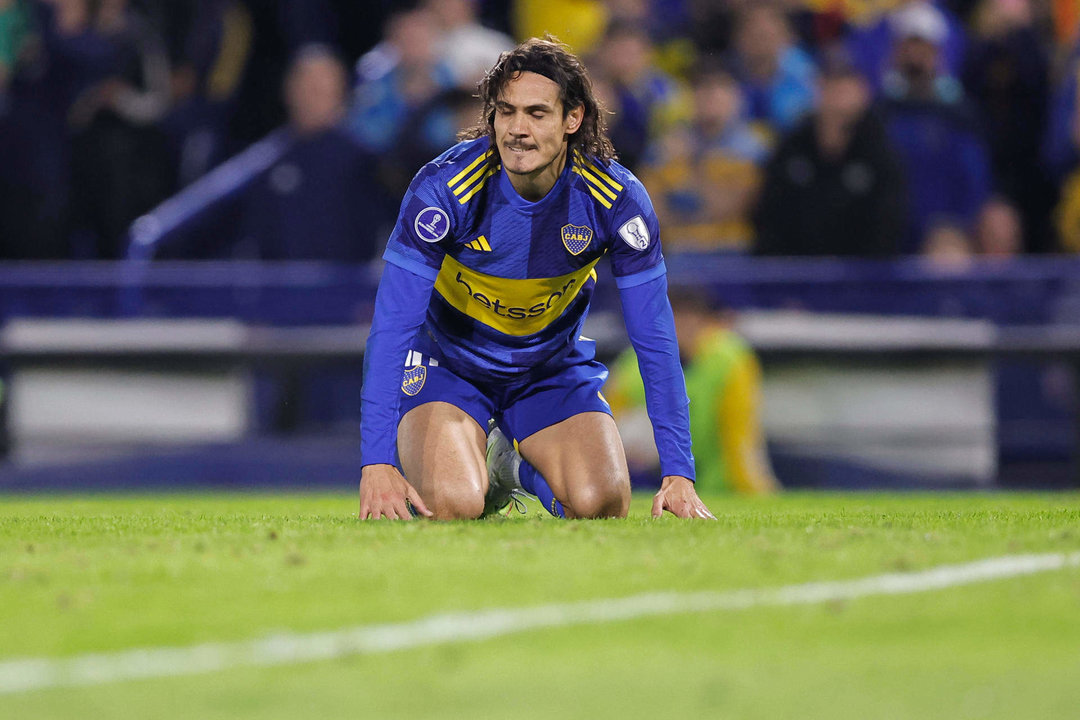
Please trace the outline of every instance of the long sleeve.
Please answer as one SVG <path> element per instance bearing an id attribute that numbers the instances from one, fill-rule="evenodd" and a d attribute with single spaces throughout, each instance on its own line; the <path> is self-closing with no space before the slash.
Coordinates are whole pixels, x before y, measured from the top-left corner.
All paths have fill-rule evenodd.
<path id="1" fill-rule="evenodd" d="M 399 419 L 399 395 L 409 346 L 424 322 L 434 280 L 417 274 L 392 263 L 387 263 L 377 293 L 373 323 L 365 349 L 361 417 L 361 444 L 362 464 L 395 464 L 396 435 Z"/>
<path id="2" fill-rule="evenodd" d="M 662 476 L 677 475 L 695 479 L 695 470 L 689 425 L 689 405 L 683 372 L 681 367 L 672 311 L 668 300 L 666 273 L 640 282 L 619 282 L 619 288 L 627 332 L 638 358 L 639 369 L 645 384 L 646 406 L 652 425 L 659 456 Z"/>

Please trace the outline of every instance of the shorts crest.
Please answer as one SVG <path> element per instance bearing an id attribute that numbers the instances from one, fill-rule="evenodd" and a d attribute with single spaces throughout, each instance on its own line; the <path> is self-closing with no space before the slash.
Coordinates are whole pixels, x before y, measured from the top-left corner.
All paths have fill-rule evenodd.
<path id="1" fill-rule="evenodd" d="M 581 254 L 589 245 L 593 237 L 593 230 L 587 226 L 579 226 L 568 224 L 561 227 L 561 236 L 563 244 L 570 253 L 575 256 Z"/>
<path id="2" fill-rule="evenodd" d="M 426 380 L 426 372 L 427 368 L 423 365 L 406 368 L 404 373 L 402 385 L 402 391 L 409 396 L 416 396 L 422 389 Z"/>

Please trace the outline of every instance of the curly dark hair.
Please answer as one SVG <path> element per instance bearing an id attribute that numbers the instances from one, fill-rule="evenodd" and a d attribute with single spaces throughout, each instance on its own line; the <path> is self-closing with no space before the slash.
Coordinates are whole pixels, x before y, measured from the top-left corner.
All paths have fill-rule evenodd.
<path id="1" fill-rule="evenodd" d="M 479 123 L 459 133 L 459 140 L 469 140 L 487 136 L 495 143 L 494 127 L 495 105 L 500 94 L 508 82 L 525 72 L 533 72 L 548 78 L 559 85 L 564 118 L 574 108 L 581 106 L 585 109 L 582 122 L 577 131 L 569 136 L 569 147 L 606 164 L 617 157 L 607 133 L 606 110 L 594 94 L 591 81 L 583 64 L 567 47 L 551 34 L 546 34 L 544 38 L 531 38 L 512 50 L 504 52 L 478 85 L 478 96 L 482 102 L 482 111 Z M 497 153 L 491 160 L 497 162 Z"/>

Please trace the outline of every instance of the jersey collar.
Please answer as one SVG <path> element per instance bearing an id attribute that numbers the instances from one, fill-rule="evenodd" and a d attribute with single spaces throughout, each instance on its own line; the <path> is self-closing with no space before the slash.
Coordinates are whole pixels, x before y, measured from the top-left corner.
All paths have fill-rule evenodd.
<path id="1" fill-rule="evenodd" d="M 527 200 L 521 196 L 513 186 L 504 167 L 499 170 L 499 186 L 502 193 L 509 203 L 517 209 L 527 214 L 531 214 L 542 210 L 550 204 L 553 198 L 560 194 L 564 185 L 569 182 L 568 177 L 572 169 L 572 161 L 568 150 L 566 162 L 563 170 L 550 190 L 544 197 L 534 202 Z"/>

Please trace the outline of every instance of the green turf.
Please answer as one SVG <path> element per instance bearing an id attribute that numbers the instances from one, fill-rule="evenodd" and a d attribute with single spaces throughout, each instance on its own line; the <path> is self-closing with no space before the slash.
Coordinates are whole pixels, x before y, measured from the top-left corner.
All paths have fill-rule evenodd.
<path id="1" fill-rule="evenodd" d="M 534 503 L 529 516 L 465 523 L 358 523 L 353 495 L 276 495 L 0 498 L 0 658 L 57 657 L 130 648 L 256 638 L 278 630 L 310 631 L 416 618 L 435 613 L 626 596 L 654 590 L 727 590 L 846 578 L 1017 553 L 1080 551 L 1080 495 L 852 495 L 794 494 L 767 500 L 706 498 L 720 522 L 650 521 L 647 497 L 637 498 L 627 521 L 564 522 L 545 517 Z M 1080 718 L 1080 570 L 1074 569 L 902 597 L 874 597 L 825 605 L 712 612 L 518 634 L 505 638 L 268 669 L 235 669 L 208 675 L 0 695 L 0 718 L 300 718 L 411 717 L 1040 718 Z"/>

